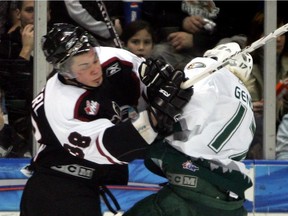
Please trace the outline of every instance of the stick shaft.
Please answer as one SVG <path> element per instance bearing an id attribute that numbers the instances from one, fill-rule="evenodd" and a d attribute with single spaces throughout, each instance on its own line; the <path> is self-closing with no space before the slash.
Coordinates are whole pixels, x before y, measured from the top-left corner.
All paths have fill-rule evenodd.
<path id="1" fill-rule="evenodd" d="M 101 14 L 105 22 L 111 36 L 112 38 L 113 36 L 113 41 L 116 47 L 118 48 L 122 48 L 121 41 L 117 32 L 116 31 L 114 26 L 108 14 L 105 4 L 100 0 L 96 0 L 98 6 L 101 12 Z"/>
<path id="2" fill-rule="evenodd" d="M 221 62 L 218 62 L 200 73 L 192 79 L 190 79 L 181 84 L 181 88 L 184 89 L 188 88 L 193 85 L 197 82 L 208 76 L 213 73 L 229 64 L 228 60 L 236 56 L 246 53 L 250 53 L 262 46 L 263 46 L 268 42 L 273 39 L 287 32 L 288 30 L 288 23 L 286 23 L 286 24 L 275 30 L 269 34 L 259 39 L 254 42 L 249 46 L 246 47 L 240 51 L 233 54 Z"/>

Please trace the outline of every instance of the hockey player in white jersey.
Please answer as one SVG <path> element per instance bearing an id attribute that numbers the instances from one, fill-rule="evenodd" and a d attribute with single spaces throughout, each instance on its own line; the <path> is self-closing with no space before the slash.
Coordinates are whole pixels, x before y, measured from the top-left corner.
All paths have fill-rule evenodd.
<path id="1" fill-rule="evenodd" d="M 145 161 L 146 166 L 152 171 L 167 178 L 169 182 L 159 192 L 148 197 L 139 202 L 124 214 L 124 216 L 146 215 L 185 216 L 243 216 L 248 214 L 243 205 L 245 198 L 244 191 L 253 185 L 247 174 L 247 171 L 242 161 L 244 159 L 254 135 L 255 125 L 250 95 L 244 84 L 251 73 L 253 61 L 249 53 L 230 59 L 228 65 L 197 82 L 194 86 L 194 96 L 185 107 L 175 132 L 162 142 L 152 144 L 150 151 L 150 159 Z M 227 43 L 206 52 L 203 57 L 196 58 L 187 64 L 184 71 L 187 77 L 191 79 L 199 73 L 210 67 L 218 61 L 222 61 L 241 49 L 237 43 Z"/>
<path id="2" fill-rule="evenodd" d="M 155 60 L 145 60 L 125 50 L 116 48 L 95 46 L 95 41 L 84 29 L 67 24 L 61 23 L 54 25 L 50 31 L 42 39 L 42 47 L 47 61 L 53 64 L 56 73 L 48 79 L 45 87 L 32 102 L 32 119 L 35 137 L 40 146 L 36 156 L 32 160 L 30 168 L 33 172 L 24 189 L 20 208 L 22 216 L 102 216 L 100 205 L 100 195 L 108 184 L 126 184 L 128 179 L 128 171 L 127 164 L 132 160 L 143 156 L 149 146 L 159 133 L 170 131 L 176 118 L 181 114 L 183 106 L 189 101 L 193 93 L 193 88 L 180 89 L 180 85 L 184 79 L 184 72 L 175 70 L 165 63 Z M 148 108 L 138 113 L 136 109 L 142 90 L 150 94 Z M 138 75 L 138 67 L 141 72 L 141 82 Z M 150 85 L 146 88 L 144 84 Z"/>

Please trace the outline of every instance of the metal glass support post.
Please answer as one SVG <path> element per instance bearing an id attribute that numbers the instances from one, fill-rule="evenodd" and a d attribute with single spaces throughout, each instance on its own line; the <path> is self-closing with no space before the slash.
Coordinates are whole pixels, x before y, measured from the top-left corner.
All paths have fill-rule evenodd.
<path id="1" fill-rule="evenodd" d="M 276 40 L 272 40 L 264 46 L 264 113 L 263 136 L 263 153 L 264 159 L 275 159 L 276 127 L 276 93 L 275 89 L 276 83 Z M 264 30 L 265 36 L 271 32 L 277 28 L 277 0 L 265 0 L 265 7 L 264 11 L 265 15 Z"/>
<path id="2" fill-rule="evenodd" d="M 47 30 L 47 0 L 40 0 L 42 1 L 35 0 L 34 29 L 34 52 L 33 73 L 33 95 L 36 96 L 38 92 L 42 89 L 45 84 L 46 80 L 47 68 L 47 63 L 41 48 L 41 37 L 46 34 Z M 35 140 L 34 138 L 33 140 L 33 154 L 34 156 L 37 151 L 38 145 Z"/>

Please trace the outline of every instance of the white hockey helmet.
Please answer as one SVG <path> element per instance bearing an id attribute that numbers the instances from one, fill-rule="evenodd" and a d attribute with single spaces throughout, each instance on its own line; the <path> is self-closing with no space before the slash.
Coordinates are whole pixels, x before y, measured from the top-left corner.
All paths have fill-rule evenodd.
<path id="1" fill-rule="evenodd" d="M 243 53 L 238 55 L 237 55 L 229 60 L 229 65 L 227 65 L 227 68 L 232 72 L 240 79 L 245 83 L 249 79 L 251 72 L 253 68 L 253 60 L 252 56 L 248 53 Z"/>
<path id="2" fill-rule="evenodd" d="M 211 66 L 217 63 L 217 61 L 211 58 L 197 57 L 195 58 L 194 58 L 185 66 L 184 70 L 185 76 L 189 79 L 193 79 L 203 72 L 205 70 Z"/>
<path id="3" fill-rule="evenodd" d="M 219 62 L 222 62 L 232 55 L 240 51 L 241 49 L 238 43 L 234 42 L 229 42 L 231 43 L 227 43 L 218 45 L 212 49 L 208 50 L 204 53 L 203 57 L 208 57 L 214 59 Z"/>
<path id="4" fill-rule="evenodd" d="M 217 60 L 219 62 L 228 61 L 229 63 L 226 67 L 232 72 L 240 79 L 245 83 L 248 79 L 251 73 L 253 66 L 253 61 L 252 56 L 248 53 L 243 53 L 230 58 L 230 56 L 240 51 L 241 51 L 241 49 L 238 43 L 234 42 L 230 42 L 230 43 L 221 44 L 212 49 L 205 52 L 203 56 Z"/>

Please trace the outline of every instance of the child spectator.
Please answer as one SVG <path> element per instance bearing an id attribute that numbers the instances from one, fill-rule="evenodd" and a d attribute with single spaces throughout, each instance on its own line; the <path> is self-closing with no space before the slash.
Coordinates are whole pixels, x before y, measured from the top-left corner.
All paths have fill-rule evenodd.
<path id="1" fill-rule="evenodd" d="M 152 27 L 148 22 L 141 20 L 135 20 L 126 25 L 122 34 L 121 39 L 124 43 L 124 47 L 131 52 L 140 57 L 148 58 L 151 54 L 153 49 L 155 40 L 153 31 Z"/>

